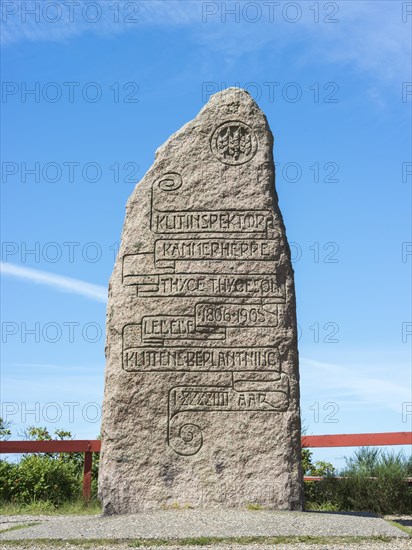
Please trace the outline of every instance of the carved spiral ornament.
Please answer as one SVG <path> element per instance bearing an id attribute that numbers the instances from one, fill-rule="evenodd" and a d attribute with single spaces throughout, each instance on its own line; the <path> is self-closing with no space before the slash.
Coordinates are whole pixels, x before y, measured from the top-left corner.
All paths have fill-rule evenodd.
<path id="1" fill-rule="evenodd" d="M 171 172 L 163 175 L 157 182 L 158 187 L 163 191 L 169 192 L 170 191 L 174 191 L 180 188 L 182 184 L 182 178 L 179 173 Z"/>
<path id="2" fill-rule="evenodd" d="M 188 423 L 174 429 L 177 433 L 173 435 L 170 441 L 170 445 L 176 453 L 186 456 L 191 456 L 197 453 L 201 448 L 203 444 L 203 435 L 201 429 L 197 424 Z"/>

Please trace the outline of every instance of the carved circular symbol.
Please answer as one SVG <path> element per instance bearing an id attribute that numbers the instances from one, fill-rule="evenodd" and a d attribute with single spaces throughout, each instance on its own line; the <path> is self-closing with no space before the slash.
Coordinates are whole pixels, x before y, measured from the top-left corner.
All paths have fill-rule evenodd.
<path id="1" fill-rule="evenodd" d="M 172 173 L 167 173 L 160 177 L 157 181 L 159 188 L 164 191 L 174 191 L 180 188 L 182 184 L 182 178 L 179 173 L 170 172 Z"/>
<path id="2" fill-rule="evenodd" d="M 169 443 L 176 453 L 185 456 L 191 456 L 197 453 L 201 448 L 203 444 L 203 435 L 200 427 L 191 423 L 186 423 L 177 428 L 177 431 L 171 439 Z"/>
<path id="3" fill-rule="evenodd" d="M 251 160 L 257 151 L 258 145 L 257 138 L 252 128 L 243 122 L 237 121 L 229 121 L 217 127 L 212 136 L 211 141 L 211 149 L 214 154 L 222 163 L 230 165 L 238 165 L 243 164 Z"/>

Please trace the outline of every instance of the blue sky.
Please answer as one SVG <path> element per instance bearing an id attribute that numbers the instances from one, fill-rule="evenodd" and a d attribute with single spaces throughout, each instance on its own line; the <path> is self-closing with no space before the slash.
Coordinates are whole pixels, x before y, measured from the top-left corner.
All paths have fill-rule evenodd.
<path id="1" fill-rule="evenodd" d="M 2 68 L 2 386 L 3 416 L 10 420 L 16 435 L 31 425 L 70 429 L 77 438 L 94 438 L 99 432 L 99 409 L 103 395 L 105 294 L 121 232 L 127 198 L 153 161 L 155 150 L 174 132 L 196 115 L 212 93 L 233 85 L 247 88 L 266 114 L 275 137 L 276 185 L 294 260 L 300 335 L 299 342 L 303 422 L 309 434 L 402 431 L 412 429 L 411 367 L 411 181 L 411 132 L 412 77 L 410 71 L 412 5 L 407 2 L 306 2 L 96 1 L 26 3 L 2 0 Z M 315 458 L 326 458 L 340 467 L 351 449 L 315 450 Z"/>

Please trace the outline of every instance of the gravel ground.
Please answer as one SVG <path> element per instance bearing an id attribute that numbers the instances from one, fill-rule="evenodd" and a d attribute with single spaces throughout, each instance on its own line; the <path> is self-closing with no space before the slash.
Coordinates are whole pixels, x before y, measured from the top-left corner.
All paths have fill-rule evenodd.
<path id="1" fill-rule="evenodd" d="M 3 517 L 0 522 L 2 530 L 15 526 L 35 522 L 42 522 L 34 526 L 2 533 L 2 540 L 40 539 L 40 538 L 65 540 L 76 539 L 171 539 L 205 537 L 290 536 L 368 536 L 408 537 L 408 535 L 381 518 L 368 514 L 308 512 L 286 512 L 227 510 L 171 510 L 124 516 L 103 517 L 99 516 L 13 516 Z"/>
<path id="2" fill-rule="evenodd" d="M 411 550 L 412 546 L 412 539 L 397 539 L 390 542 L 370 541 L 360 542 L 353 544 L 309 544 L 305 543 L 287 544 L 282 544 L 276 545 L 277 550 L 383 550 Z M 275 545 L 261 544 L 249 544 L 245 545 L 233 544 L 220 544 L 222 545 L 192 546 L 168 546 L 166 547 L 152 546 L 139 547 L 145 550 L 158 550 L 163 548 L 166 550 L 199 550 L 200 547 L 203 550 L 273 550 Z M 30 542 L 26 545 L 17 547 L 29 550 L 79 550 L 79 546 L 68 543 L 60 546 L 46 545 L 37 545 Z M 103 545 L 93 546 L 93 550 L 130 550 L 130 546 L 121 544 L 113 546 L 109 545 Z M 10 550 L 11 546 L 0 545 L 0 550 Z M 136 546 L 132 548 L 140 548 Z"/>

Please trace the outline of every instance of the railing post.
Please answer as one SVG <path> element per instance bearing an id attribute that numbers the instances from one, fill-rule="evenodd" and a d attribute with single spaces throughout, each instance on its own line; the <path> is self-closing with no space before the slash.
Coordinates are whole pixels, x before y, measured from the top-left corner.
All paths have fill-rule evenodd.
<path id="1" fill-rule="evenodd" d="M 84 452 L 84 462 L 83 485 L 83 499 L 87 501 L 91 499 L 91 492 L 92 470 L 92 462 L 93 454 L 89 451 Z"/>

